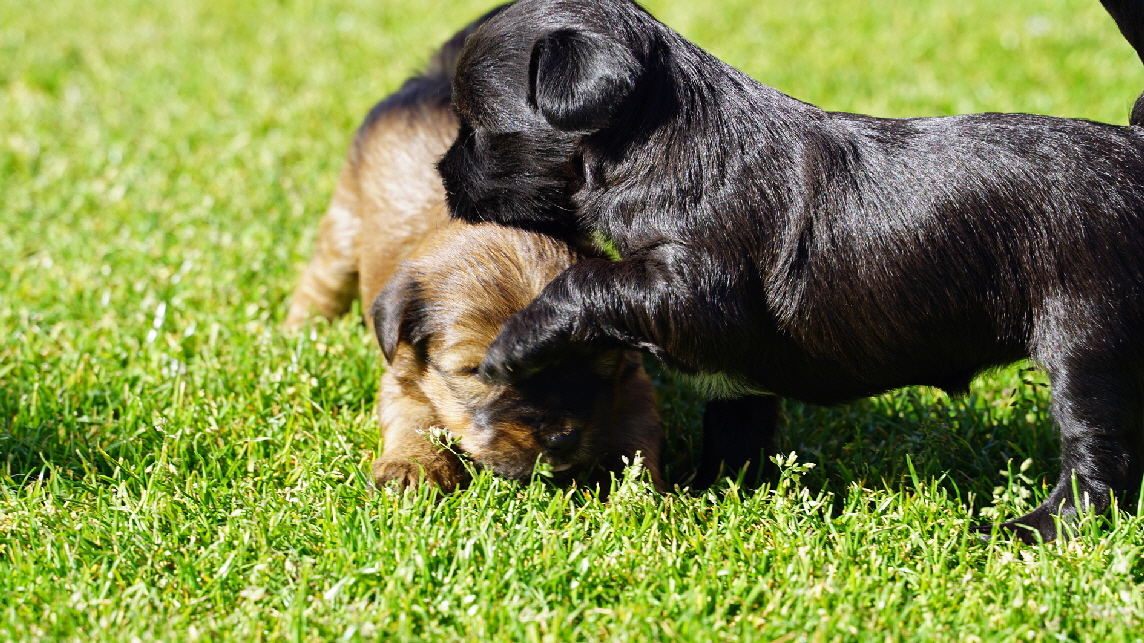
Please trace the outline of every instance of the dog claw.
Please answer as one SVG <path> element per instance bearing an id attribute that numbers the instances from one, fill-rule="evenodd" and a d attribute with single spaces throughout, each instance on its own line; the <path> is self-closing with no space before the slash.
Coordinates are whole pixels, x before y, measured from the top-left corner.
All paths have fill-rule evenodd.
<path id="1" fill-rule="evenodd" d="M 981 542 L 988 543 L 995 539 L 1004 540 L 1010 540 L 1015 539 L 1027 545 L 1033 545 L 1042 544 L 1054 538 L 1045 538 L 1039 530 L 1033 527 L 1014 520 L 1002 523 L 991 523 L 972 526 L 971 531 L 975 533 Z"/>
<path id="2" fill-rule="evenodd" d="M 411 459 L 381 457 L 375 460 L 372 465 L 372 470 L 375 487 L 380 490 L 388 489 L 401 490 L 413 489 L 427 482 L 447 493 L 454 491 L 460 482 L 457 472 L 448 467 L 428 463 L 428 467 Z"/>

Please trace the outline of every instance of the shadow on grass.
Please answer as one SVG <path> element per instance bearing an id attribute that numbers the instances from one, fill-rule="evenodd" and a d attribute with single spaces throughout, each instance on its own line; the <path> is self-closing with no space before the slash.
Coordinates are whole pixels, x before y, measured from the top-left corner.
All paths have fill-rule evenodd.
<path id="1" fill-rule="evenodd" d="M 0 418 L 4 418 L 0 430 L 0 484 L 26 485 L 55 476 L 80 477 L 90 472 L 108 474 L 114 467 L 108 456 L 139 446 L 130 444 L 128 439 L 118 439 L 99 446 L 98 438 L 117 433 L 106 428 L 116 419 L 87 417 L 51 416 L 38 411 L 32 419 L 26 417 L 26 409 L 21 409 L 18 393 L 11 390 L 0 390 Z"/>
<path id="2" fill-rule="evenodd" d="M 14 427 L 12 421 L 8 421 L 0 439 L 0 483 L 6 480 L 20 486 L 49 478 L 53 471 L 80 469 L 82 464 L 72 448 L 60 439 L 55 428 L 43 425 L 36 427 Z"/>
<path id="3" fill-rule="evenodd" d="M 785 400 L 776 446 L 779 453 L 797 452 L 800 461 L 817 463 L 803 480 L 810 489 L 831 492 L 839 503 L 852 485 L 896 490 L 913 489 L 910 464 L 920 480 L 940 480 L 939 485 L 964 504 L 979 508 L 990 504 L 996 487 L 1005 485 L 1007 466 L 1016 472 L 1025 461 L 1032 461 L 1020 475 L 1032 482 L 1034 504 L 1047 494 L 1059 471 L 1059 440 L 1050 414 L 1048 386 L 1041 374 L 1019 365 L 979 377 L 967 395 L 951 398 L 937 389 L 914 386 L 830 409 Z M 701 447 L 701 419 L 705 401 L 650 363 L 649 370 L 658 385 L 661 412 L 668 436 L 663 460 L 667 479 L 685 486 L 698 464 Z"/>

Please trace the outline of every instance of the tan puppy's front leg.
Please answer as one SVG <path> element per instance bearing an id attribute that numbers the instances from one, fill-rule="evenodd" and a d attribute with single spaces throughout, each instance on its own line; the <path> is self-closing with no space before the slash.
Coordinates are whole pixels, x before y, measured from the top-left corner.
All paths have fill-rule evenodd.
<path id="1" fill-rule="evenodd" d="M 284 325 L 288 328 L 296 328 L 316 314 L 329 320 L 347 313 L 358 294 L 357 236 L 361 226 L 358 197 L 353 162 L 348 160 L 343 168 L 330 205 L 321 222 L 313 255 L 294 292 Z"/>
<path id="2" fill-rule="evenodd" d="M 390 369 L 383 376 L 379 393 L 378 412 L 384 441 L 381 456 L 373 462 L 372 469 L 375 486 L 380 489 L 392 484 L 400 488 L 413 487 L 427 481 L 445 492 L 453 492 L 468 476 L 458 455 L 445 446 L 435 443 L 433 433 L 439 425 L 427 401 L 422 399 L 419 390 L 409 394 Z"/>

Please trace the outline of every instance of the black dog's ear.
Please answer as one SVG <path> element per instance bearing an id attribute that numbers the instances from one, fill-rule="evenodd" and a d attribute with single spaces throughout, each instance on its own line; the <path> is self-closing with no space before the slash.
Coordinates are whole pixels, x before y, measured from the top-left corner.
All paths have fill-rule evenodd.
<path id="1" fill-rule="evenodd" d="M 594 34 L 565 29 L 544 34 L 534 45 L 530 66 L 531 100 L 552 126 L 564 131 L 597 131 L 607 126 L 616 109 L 633 90 L 642 67 L 629 49 L 611 40 Z"/>
<path id="2" fill-rule="evenodd" d="M 428 330 L 425 323 L 426 317 L 420 294 L 420 287 L 408 266 L 403 264 L 374 300 L 370 310 L 374 332 L 387 363 L 392 363 L 397 346 L 401 341 L 405 341 L 422 350 L 423 340 L 428 337 Z"/>

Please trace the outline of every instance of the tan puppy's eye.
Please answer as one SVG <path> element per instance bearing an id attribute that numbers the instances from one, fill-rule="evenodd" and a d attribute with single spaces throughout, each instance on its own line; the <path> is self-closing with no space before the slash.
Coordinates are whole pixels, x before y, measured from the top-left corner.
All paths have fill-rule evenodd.
<path id="1" fill-rule="evenodd" d="M 455 366 L 451 365 L 437 365 L 437 369 L 444 375 L 451 377 L 477 376 L 479 365 L 467 365 Z"/>
<path id="2" fill-rule="evenodd" d="M 488 393 L 488 387 L 477 375 L 481 355 L 470 351 L 447 350 L 438 352 L 430 357 L 430 362 L 432 367 L 442 378 L 446 386 L 458 399 L 463 400 L 467 403 L 480 403 Z"/>
<path id="3" fill-rule="evenodd" d="M 434 368 L 444 375 L 449 376 L 465 376 L 476 375 L 481 359 L 481 355 L 474 355 L 469 351 L 443 351 L 431 356 L 430 360 Z"/>

